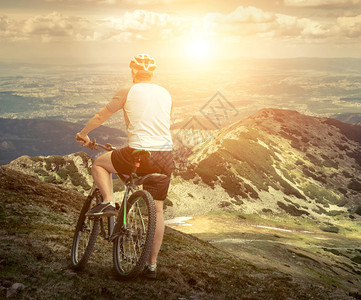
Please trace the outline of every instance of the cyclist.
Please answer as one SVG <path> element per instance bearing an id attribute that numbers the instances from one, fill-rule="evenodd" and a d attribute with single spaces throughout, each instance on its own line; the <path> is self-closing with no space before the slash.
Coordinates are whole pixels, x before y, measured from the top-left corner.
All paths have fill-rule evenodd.
<path id="1" fill-rule="evenodd" d="M 139 54 L 134 56 L 130 63 L 133 84 L 120 89 L 106 106 L 100 110 L 85 126 L 82 131 L 76 134 L 76 140 L 86 146 L 90 141 L 88 133 L 102 124 L 118 110 L 123 109 L 128 135 L 128 146 L 102 155 L 95 160 L 92 167 L 93 178 L 101 193 L 104 201 L 91 209 L 86 215 L 91 216 L 108 216 L 115 215 L 115 209 L 110 173 L 130 174 L 133 166 L 133 162 L 131 154 L 134 149 L 143 149 L 151 152 L 151 156 L 142 158 L 137 174 L 142 175 L 153 173 L 159 173 L 166 174 L 168 178 L 147 183 L 142 187 L 150 192 L 154 199 L 156 210 L 156 229 L 151 252 L 144 274 L 150 278 L 156 278 L 156 268 L 157 258 L 163 239 L 164 232 L 163 203 L 167 195 L 173 166 L 172 151 L 172 140 L 170 132 L 170 118 L 172 107 L 172 101 L 169 92 L 164 88 L 152 81 L 156 65 L 154 58 L 147 54 Z"/>

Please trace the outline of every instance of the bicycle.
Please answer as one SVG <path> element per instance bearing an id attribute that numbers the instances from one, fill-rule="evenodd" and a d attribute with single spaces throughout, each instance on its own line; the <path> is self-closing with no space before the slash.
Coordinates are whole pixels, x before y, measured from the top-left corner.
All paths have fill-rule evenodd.
<path id="1" fill-rule="evenodd" d="M 95 245 L 97 237 L 100 233 L 103 239 L 113 243 L 113 263 L 116 273 L 123 279 L 132 279 L 136 277 L 143 271 L 152 247 L 155 230 L 156 217 L 154 200 L 149 192 L 138 188 L 149 180 L 162 179 L 167 176 L 163 174 L 154 173 L 143 176 L 137 176 L 136 171 L 140 165 L 141 157 L 151 155 L 149 151 L 138 149 L 132 152 L 134 159 L 133 173 L 127 174 L 115 174 L 125 183 L 125 192 L 121 203 L 116 203 L 117 216 L 105 217 L 87 217 L 86 214 L 89 209 L 103 200 L 100 191 L 94 184 L 82 207 L 77 223 L 73 240 L 71 255 L 72 264 L 75 269 L 80 270 L 84 268 L 90 257 Z M 112 151 L 116 149 L 109 144 L 104 145 L 98 144 L 94 140 L 88 144 L 88 148 L 95 150 L 104 149 L 108 151 Z"/>

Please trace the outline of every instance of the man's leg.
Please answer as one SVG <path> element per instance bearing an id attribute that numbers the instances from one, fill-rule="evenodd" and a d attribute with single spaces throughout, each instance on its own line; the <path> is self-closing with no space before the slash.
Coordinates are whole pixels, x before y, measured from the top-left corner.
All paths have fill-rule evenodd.
<path id="1" fill-rule="evenodd" d="M 164 201 L 159 200 L 155 200 L 156 214 L 156 226 L 153 244 L 152 247 L 149 259 L 149 264 L 156 264 L 157 262 L 157 257 L 161 247 L 163 239 L 165 227 L 164 225 L 163 210 L 163 205 Z"/>
<path id="2" fill-rule="evenodd" d="M 99 189 L 103 197 L 103 201 L 107 201 L 111 202 L 115 200 L 113 200 L 113 191 L 111 177 L 110 178 L 111 173 L 117 173 L 113 166 L 111 159 L 111 152 L 107 152 L 95 160 L 92 167 L 92 175 L 95 183 Z"/>

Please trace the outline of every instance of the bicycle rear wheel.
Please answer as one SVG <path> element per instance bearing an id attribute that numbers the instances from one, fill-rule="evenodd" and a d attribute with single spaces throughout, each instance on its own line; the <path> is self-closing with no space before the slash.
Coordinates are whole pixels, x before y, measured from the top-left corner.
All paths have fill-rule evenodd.
<path id="1" fill-rule="evenodd" d="M 71 255 L 71 259 L 73 267 L 78 270 L 83 269 L 85 265 L 88 261 L 93 250 L 99 230 L 100 226 L 100 218 L 90 218 L 85 216 L 86 212 L 93 206 L 100 202 L 101 202 L 101 196 L 99 190 L 95 188 L 94 192 L 89 195 L 85 202 L 83 206 L 77 223 L 73 240 Z"/>
<path id="2" fill-rule="evenodd" d="M 113 241 L 113 260 L 115 269 L 118 275 L 123 279 L 132 279 L 140 274 L 144 268 L 150 253 L 153 242 L 156 222 L 155 205 L 152 197 L 147 191 L 141 190 L 132 194 L 128 200 L 126 209 L 122 208 L 118 221 L 123 221 L 124 215 L 125 212 L 125 218 L 126 228 L 122 227 L 120 229 L 120 235 Z"/>

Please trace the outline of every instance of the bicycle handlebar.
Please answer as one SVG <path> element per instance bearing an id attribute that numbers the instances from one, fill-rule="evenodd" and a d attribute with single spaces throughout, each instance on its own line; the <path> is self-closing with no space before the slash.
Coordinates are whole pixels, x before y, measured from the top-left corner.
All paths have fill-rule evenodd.
<path id="1" fill-rule="evenodd" d="M 96 141 L 94 137 L 93 140 L 86 146 L 84 147 L 90 148 L 88 149 L 99 151 L 99 148 L 101 148 L 107 151 L 112 151 L 117 149 L 114 147 L 109 143 L 108 143 L 104 145 L 96 143 Z"/>

